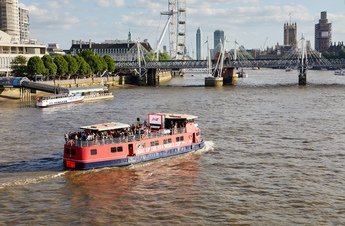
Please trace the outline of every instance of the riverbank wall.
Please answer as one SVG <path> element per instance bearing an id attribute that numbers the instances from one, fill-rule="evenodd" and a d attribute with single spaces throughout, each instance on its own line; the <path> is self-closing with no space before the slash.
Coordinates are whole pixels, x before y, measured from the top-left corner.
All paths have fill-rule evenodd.
<path id="1" fill-rule="evenodd" d="M 109 89 L 123 86 L 128 85 L 140 85 L 132 82 L 132 80 L 127 76 L 110 76 L 108 77 L 98 77 L 82 79 L 57 80 L 53 81 L 54 80 L 48 81 L 42 81 L 38 83 L 40 83 L 58 86 L 58 87 L 71 88 L 82 87 L 103 85 L 108 87 Z M 18 88 L 2 88 L 0 91 L 0 98 L 8 98 L 17 99 L 21 98 L 21 90 Z M 158 81 L 159 79 L 159 84 L 164 84 L 171 80 L 172 76 L 170 71 L 160 71 L 157 75 Z M 34 95 L 37 94 L 39 95 L 45 92 L 35 91 L 30 92 Z"/>

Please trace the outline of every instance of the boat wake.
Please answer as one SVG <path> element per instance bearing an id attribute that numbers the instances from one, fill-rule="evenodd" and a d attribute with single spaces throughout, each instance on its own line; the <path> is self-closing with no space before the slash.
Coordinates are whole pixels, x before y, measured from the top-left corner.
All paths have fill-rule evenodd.
<path id="1" fill-rule="evenodd" d="M 157 159 L 153 161 L 145 162 L 132 165 L 128 166 L 128 168 L 132 169 L 141 168 L 147 166 L 149 166 L 158 162 L 163 163 L 161 162 L 168 163 L 172 161 L 172 159 L 180 159 L 189 158 L 190 156 L 201 155 L 206 152 L 214 150 L 214 147 L 215 145 L 213 141 L 205 141 L 205 147 L 196 151 L 190 152 L 185 154 L 173 156 L 166 158 Z"/>
<path id="2" fill-rule="evenodd" d="M 45 175 L 32 178 L 18 179 L 20 180 L 12 181 L 13 182 L 0 183 L 0 190 L 10 188 L 21 186 L 24 186 L 33 184 L 37 184 L 51 180 L 57 178 L 64 176 L 68 171 L 64 171 L 66 172 L 62 172 L 51 174 Z"/>
<path id="3" fill-rule="evenodd" d="M 205 141 L 205 147 L 201 149 L 196 151 L 197 152 L 194 152 L 199 154 L 207 152 L 212 151 L 214 150 L 215 144 L 213 141 Z"/>
<path id="4" fill-rule="evenodd" d="M 54 153 L 50 156 L 36 159 L 22 160 L 11 162 L 4 163 L 0 163 L 0 173 L 9 173 L 24 172 L 24 173 L 28 172 L 32 172 L 53 171 L 63 171 L 62 158 L 62 154 L 60 153 Z"/>

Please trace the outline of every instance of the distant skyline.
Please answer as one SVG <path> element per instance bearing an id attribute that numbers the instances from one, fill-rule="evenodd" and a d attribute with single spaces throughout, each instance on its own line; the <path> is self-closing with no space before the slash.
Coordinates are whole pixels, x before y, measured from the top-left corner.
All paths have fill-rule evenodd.
<path id="1" fill-rule="evenodd" d="M 345 0 L 339 0 L 326 1 L 318 0 L 301 1 L 295 0 L 215 0 L 211 2 L 206 0 L 187 0 L 187 48 L 190 56 L 195 56 L 195 35 L 199 26 L 202 31 L 202 40 L 213 40 L 213 32 L 218 29 L 224 30 L 228 42 L 226 48 L 233 48 L 234 40 L 248 48 L 261 48 L 268 36 L 267 46 L 272 46 L 278 43 L 283 44 L 283 25 L 290 20 L 298 24 L 298 39 L 304 34 L 314 47 L 314 28 L 320 17 L 321 11 L 327 11 L 329 20 L 333 25 L 333 35 L 332 42 L 345 41 Z M 20 6 L 30 9 L 30 37 L 37 39 L 45 43 L 59 43 L 62 48 L 67 49 L 71 48 L 71 40 L 91 40 L 95 42 L 101 42 L 105 40 L 114 39 L 126 40 L 129 30 L 132 34 L 132 40 L 141 40 L 148 39 L 154 49 L 167 17 L 159 15 L 161 11 L 167 11 L 168 0 L 54 0 L 19 0 Z M 163 45 L 168 45 L 168 36 L 166 36 Z M 206 48 L 206 44 L 202 43 L 202 48 Z"/>

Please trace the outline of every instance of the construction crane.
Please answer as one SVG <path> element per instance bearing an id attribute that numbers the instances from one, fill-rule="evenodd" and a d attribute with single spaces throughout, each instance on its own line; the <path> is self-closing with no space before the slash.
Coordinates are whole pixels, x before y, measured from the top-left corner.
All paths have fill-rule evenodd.
<path id="1" fill-rule="evenodd" d="M 261 51 L 265 51 L 266 46 L 268 41 L 268 37 L 266 37 L 266 38 L 263 45 L 261 49 Z"/>

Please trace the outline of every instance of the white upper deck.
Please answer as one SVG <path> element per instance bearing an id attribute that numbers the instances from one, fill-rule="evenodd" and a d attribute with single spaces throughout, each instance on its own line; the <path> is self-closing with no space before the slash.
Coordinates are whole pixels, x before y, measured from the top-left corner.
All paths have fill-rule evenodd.
<path id="1" fill-rule="evenodd" d="M 179 114 L 163 113 L 158 113 L 158 115 L 162 115 L 164 118 L 169 119 L 180 119 L 193 120 L 198 118 L 197 116 L 185 114 Z"/>
<path id="2" fill-rule="evenodd" d="M 116 122 L 112 122 L 108 123 L 98 124 L 86 126 L 81 127 L 80 129 L 96 131 L 103 131 L 114 130 L 121 129 L 130 128 L 130 125 L 122 123 Z"/>

